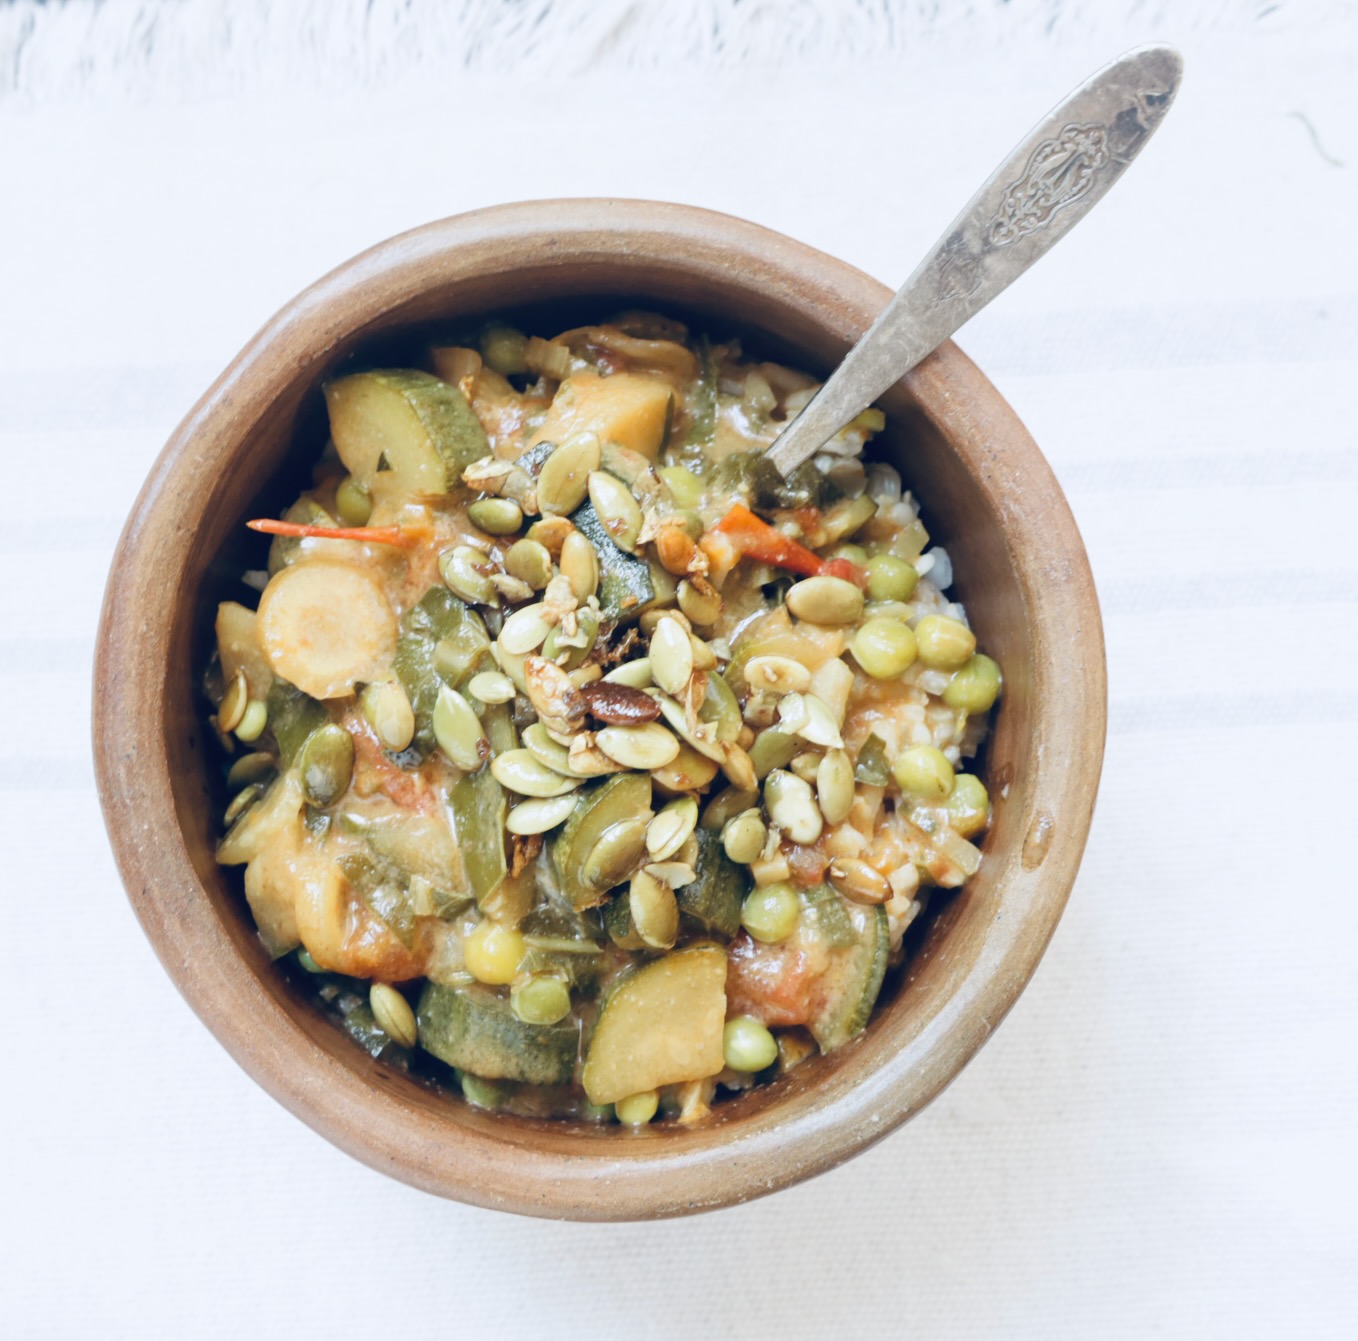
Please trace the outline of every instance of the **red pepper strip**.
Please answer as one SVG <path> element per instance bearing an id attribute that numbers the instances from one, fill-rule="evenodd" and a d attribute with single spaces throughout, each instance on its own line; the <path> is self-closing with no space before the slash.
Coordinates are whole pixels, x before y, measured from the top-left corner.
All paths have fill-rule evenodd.
<path id="1" fill-rule="evenodd" d="M 860 567 L 844 559 L 823 560 L 809 549 L 778 531 L 741 504 L 735 504 L 713 529 L 727 536 L 740 554 L 809 576 L 826 575 L 839 577 L 853 582 L 861 588 L 866 586 L 867 575 Z"/>
<path id="2" fill-rule="evenodd" d="M 397 526 L 385 527 L 336 528 L 294 523 L 271 519 L 257 519 L 246 522 L 247 527 L 261 533 L 291 537 L 348 540 L 391 545 L 401 547 L 411 547 L 419 543 L 418 536 Z"/>

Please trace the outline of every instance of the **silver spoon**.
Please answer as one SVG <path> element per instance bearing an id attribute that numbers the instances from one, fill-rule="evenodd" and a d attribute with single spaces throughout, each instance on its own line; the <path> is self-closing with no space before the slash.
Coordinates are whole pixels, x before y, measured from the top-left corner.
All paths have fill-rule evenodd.
<path id="1" fill-rule="evenodd" d="M 1133 50 L 1096 73 L 1049 114 L 998 167 L 798 417 L 777 438 L 767 453 L 785 478 L 1033 264 L 1104 196 L 1159 126 L 1179 87 L 1183 60 L 1172 47 L 1152 46 Z"/>

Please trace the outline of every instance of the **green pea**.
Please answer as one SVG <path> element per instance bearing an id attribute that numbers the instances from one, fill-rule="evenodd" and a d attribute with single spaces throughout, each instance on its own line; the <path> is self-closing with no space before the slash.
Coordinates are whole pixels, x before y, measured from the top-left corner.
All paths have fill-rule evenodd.
<path id="1" fill-rule="evenodd" d="M 339 486 L 336 495 L 336 508 L 340 520 L 348 527 L 361 527 L 367 525 L 372 511 L 372 502 L 367 489 L 352 476 L 347 476 Z"/>
<path id="2" fill-rule="evenodd" d="M 499 1108 L 506 1102 L 509 1096 L 505 1087 L 493 1080 L 489 1080 L 463 1071 L 460 1077 L 462 1092 L 467 1102 L 476 1107 L 492 1110 Z"/>
<path id="3" fill-rule="evenodd" d="M 833 550 L 829 557 L 835 559 L 843 559 L 854 564 L 859 567 L 870 567 L 867 550 L 860 545 L 852 543 L 842 543 Z"/>
<path id="4" fill-rule="evenodd" d="M 955 777 L 952 791 L 946 802 L 950 825 L 956 833 L 965 838 L 970 838 L 985 830 L 990 812 L 990 802 L 987 790 L 979 778 L 969 774 L 960 774 Z"/>
<path id="5" fill-rule="evenodd" d="M 734 1070 L 753 1073 L 764 1070 L 778 1058 L 778 1045 L 772 1034 L 763 1023 L 749 1016 L 740 1016 L 726 1022 L 723 1033 L 723 1050 L 725 1063 Z"/>
<path id="6" fill-rule="evenodd" d="M 919 659 L 930 668 L 956 670 L 965 665 L 975 652 L 976 642 L 974 634 L 960 621 L 945 616 L 929 615 L 919 620 L 914 629 Z"/>
<path id="7" fill-rule="evenodd" d="M 650 1122 L 658 1110 L 659 1098 L 657 1091 L 650 1090 L 628 1096 L 615 1102 L 615 1111 L 619 1122 L 625 1125 L 642 1126 Z"/>
<path id="8" fill-rule="evenodd" d="M 897 782 L 903 792 L 929 801 L 943 801 L 950 795 L 954 781 L 954 770 L 942 752 L 933 746 L 914 746 L 904 751 L 894 763 L 893 772 Z"/>
<path id="9" fill-rule="evenodd" d="M 308 973 L 317 974 L 324 972 L 322 968 L 307 950 L 303 948 L 297 952 L 297 960 L 300 966 Z"/>
<path id="10" fill-rule="evenodd" d="M 511 991 L 511 1007 L 520 1020 L 532 1025 L 553 1025 L 566 1017 L 571 1008 L 570 992 L 564 981 L 552 974 L 539 974 L 529 978 Z"/>
<path id="11" fill-rule="evenodd" d="M 523 514 L 518 504 L 507 498 L 485 498 L 472 503 L 467 507 L 467 516 L 476 526 L 490 535 L 503 536 L 515 534 L 523 524 Z"/>
<path id="12" fill-rule="evenodd" d="M 492 324 L 481 335 L 481 353 L 486 365 L 493 371 L 502 375 L 519 374 L 527 371 L 525 356 L 527 341 L 523 333 L 511 326 L 503 324 Z"/>
<path id="13" fill-rule="evenodd" d="M 950 706 L 975 714 L 987 712 L 993 705 L 1000 694 L 1002 679 L 999 665 L 987 655 L 977 653 L 953 676 L 943 694 L 944 701 Z"/>
<path id="14" fill-rule="evenodd" d="M 885 680 L 899 676 L 915 662 L 917 652 L 915 635 L 903 621 L 880 615 L 865 621 L 854 636 L 852 647 L 854 657 L 862 668 L 873 678 Z"/>
<path id="15" fill-rule="evenodd" d="M 661 468 L 658 473 L 669 489 L 676 504 L 682 509 L 696 508 L 701 500 L 703 489 L 701 480 L 684 466 L 676 465 Z"/>
<path id="16" fill-rule="evenodd" d="M 889 554 L 879 554 L 867 562 L 868 578 L 868 593 L 871 600 L 909 601 L 913 595 L 919 576 L 913 565 Z"/>
<path id="17" fill-rule="evenodd" d="M 601 1105 L 594 1104 L 585 1099 L 580 1102 L 578 1109 L 578 1116 L 582 1121 L 603 1122 L 612 1120 L 616 1116 L 613 1104 Z"/>
<path id="18" fill-rule="evenodd" d="M 756 888 L 745 897 L 741 912 L 741 923 L 753 938 L 764 943 L 775 943 L 787 939 L 796 929 L 800 918 L 801 906 L 797 892 L 789 882 L 781 882 Z"/>

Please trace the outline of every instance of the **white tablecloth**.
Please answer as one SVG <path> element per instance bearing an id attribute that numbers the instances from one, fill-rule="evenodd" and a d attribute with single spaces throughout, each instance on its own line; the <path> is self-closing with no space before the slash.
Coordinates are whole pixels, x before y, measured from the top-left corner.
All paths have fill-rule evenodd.
<path id="1" fill-rule="evenodd" d="M 1353 404 L 1358 346 L 1358 14 L 1351 3 L 924 3 L 456 4 L 69 4 L 0 6 L 0 442 L 8 501 L 0 672 L 7 1084 L 1 1104 L 0 1335 L 162 1338 L 318 1335 L 1071 1337 L 1351 1335 L 1358 1305 L 1355 1019 L 1358 997 L 1352 762 L 1358 752 L 1358 459 Z M 89 662 L 103 579 L 121 521 L 162 442 L 196 396 L 265 318 L 311 279 L 367 244 L 418 222 L 505 199 L 595 194 L 677 199 L 755 218 L 897 282 L 1018 135 L 1069 87 L 1122 48 L 1153 37 L 1177 41 L 1188 60 L 1184 90 L 1164 130 L 1110 200 L 962 336 L 1052 459 L 1087 539 L 1106 615 L 1112 699 L 1106 770 L 1088 855 L 1067 914 L 1035 979 L 995 1038 L 928 1112 L 863 1157 L 815 1182 L 739 1209 L 648 1227 L 536 1223 L 444 1203 L 387 1180 L 329 1147 L 253 1085 L 195 1020 L 155 961 L 120 891 L 95 801 L 88 747 Z"/>

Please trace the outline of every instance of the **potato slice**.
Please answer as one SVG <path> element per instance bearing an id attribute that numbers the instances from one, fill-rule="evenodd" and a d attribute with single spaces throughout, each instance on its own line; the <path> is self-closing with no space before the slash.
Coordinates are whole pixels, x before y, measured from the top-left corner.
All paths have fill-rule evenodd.
<path id="1" fill-rule="evenodd" d="M 259 641 L 256 612 L 236 602 L 228 601 L 219 604 L 215 625 L 215 630 L 224 683 L 229 684 L 239 670 L 244 672 L 250 699 L 265 700 L 273 680 L 273 674 Z"/>
<path id="2" fill-rule="evenodd" d="M 591 430 L 604 440 L 637 452 L 654 462 L 665 442 L 673 409 L 674 394 L 667 382 L 635 374 L 620 373 L 605 377 L 587 372 L 570 377 L 561 385 L 542 424 L 532 440 L 534 444 L 545 441 L 559 443 L 572 433 Z"/>
<path id="3" fill-rule="evenodd" d="M 335 560 L 307 559 L 282 570 L 269 583 L 258 606 L 259 639 L 273 672 L 315 699 L 326 700 L 351 694 L 359 681 L 372 681 L 388 668 L 398 637 L 398 623 L 379 583 L 362 569 Z"/>
<path id="4" fill-rule="evenodd" d="M 582 1073 L 583 1085 L 592 1104 L 605 1104 L 664 1085 L 701 1079 L 718 1074 L 724 1067 L 722 1039 L 726 1012 L 726 952 L 716 944 L 702 944 L 671 953 L 637 970 L 612 991 L 603 1005 Z"/>

